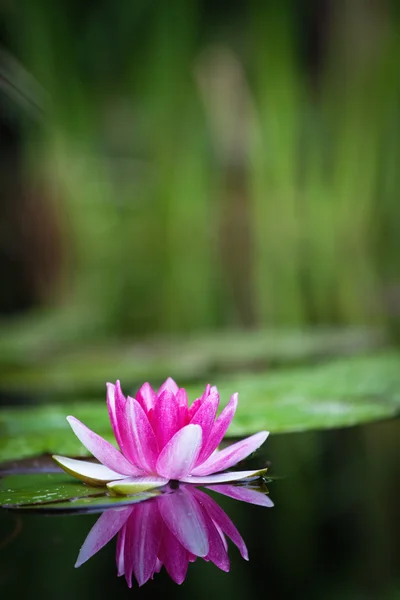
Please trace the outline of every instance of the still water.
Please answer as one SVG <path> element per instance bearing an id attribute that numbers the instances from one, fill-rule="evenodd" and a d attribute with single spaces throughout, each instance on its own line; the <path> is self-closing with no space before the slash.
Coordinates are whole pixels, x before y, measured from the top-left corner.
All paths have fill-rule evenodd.
<path id="1" fill-rule="evenodd" d="M 269 464 L 271 479 L 267 484 L 272 506 L 258 506 L 204 489 L 193 501 L 193 492 L 173 489 L 167 502 L 173 513 L 177 527 L 193 514 L 190 502 L 202 502 L 208 511 L 220 511 L 216 528 L 236 527 L 246 546 L 249 558 L 239 538 L 233 534 L 235 544 L 228 540 L 227 555 L 222 543 L 219 555 L 208 561 L 189 553 L 190 560 L 184 582 L 178 585 L 169 577 L 164 568 L 139 589 L 133 576 L 133 586 L 130 590 L 123 576 L 117 578 L 116 551 L 121 561 L 121 544 L 138 544 L 152 530 L 152 544 L 157 544 L 157 534 L 164 526 L 160 516 L 166 513 L 158 499 L 148 500 L 134 509 L 121 509 L 112 513 L 47 516 L 0 510 L 0 598 L 68 599 L 73 598 L 159 598 L 161 594 L 181 598 L 258 598 L 264 596 L 272 599 L 301 598 L 324 600 L 395 600 L 400 599 L 400 534 L 398 492 L 399 477 L 400 419 L 347 429 L 271 436 L 255 458 L 245 463 L 245 469 Z M 95 554 L 101 540 L 92 538 L 91 557 L 78 568 L 74 567 L 85 538 L 100 517 L 104 521 L 93 531 L 104 538 L 117 534 Z M 135 546 L 136 556 L 141 554 L 140 546 Z"/>

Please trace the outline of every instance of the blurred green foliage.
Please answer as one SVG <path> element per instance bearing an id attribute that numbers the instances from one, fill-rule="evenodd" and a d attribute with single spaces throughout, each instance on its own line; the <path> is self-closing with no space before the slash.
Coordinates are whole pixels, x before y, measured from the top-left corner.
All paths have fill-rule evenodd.
<path id="1" fill-rule="evenodd" d="M 203 382 L 207 380 L 217 383 L 221 373 L 233 373 L 237 371 L 263 371 L 267 369 L 316 362 L 333 357 L 372 352 L 387 346 L 388 339 L 382 331 L 365 328 L 342 329 L 322 328 L 307 331 L 283 329 L 274 330 L 209 332 L 189 337 L 184 335 L 164 338 L 157 336 L 146 341 L 121 343 L 118 337 L 98 340 L 76 346 L 76 328 L 62 330 L 63 334 L 60 340 L 60 330 L 52 331 L 53 320 L 38 320 L 30 329 L 28 320 L 22 332 L 12 327 L 3 330 L 5 334 L 0 343 L 0 390 L 7 393 L 22 393 L 28 396 L 34 394 L 40 402 L 53 401 L 54 393 L 61 398 L 76 393 L 98 396 L 106 381 L 115 381 L 119 379 L 127 386 L 134 388 L 147 380 L 160 385 L 170 373 L 181 385 L 195 381 Z"/>
<path id="2" fill-rule="evenodd" d="M 55 3 L 26 0 L 8 8 L 11 37 L 17 41 L 20 60 L 48 92 L 42 123 L 35 131 L 27 124 L 25 154 L 27 171 L 44 173 L 58 193 L 55 203 L 63 226 L 64 267 L 60 293 L 52 300 L 60 305 L 53 331 L 76 339 L 217 329 L 232 326 L 298 326 L 317 323 L 394 325 L 399 285 L 400 205 L 398 201 L 400 147 L 398 102 L 400 82 L 397 60 L 400 50 L 400 20 L 390 5 L 339 5 L 330 15 L 329 26 L 318 33 L 325 43 L 318 52 L 319 67 L 316 72 L 301 51 L 309 33 L 302 25 L 309 14 L 293 1 L 274 3 L 251 2 L 223 13 L 198 0 L 190 0 L 154 5 L 144 2 Z"/>
<path id="3" fill-rule="evenodd" d="M 222 406 L 228 402 L 232 393 L 239 391 L 239 407 L 228 433 L 231 436 L 243 436 L 263 429 L 270 430 L 273 434 L 348 426 L 396 416 L 400 408 L 400 358 L 398 350 L 364 357 L 354 357 L 333 361 L 323 365 L 282 370 L 274 373 L 244 374 L 221 378 L 218 383 Z M 0 462 L 39 455 L 43 453 L 85 456 L 87 451 L 72 432 L 66 420 L 67 415 L 76 416 L 88 426 L 111 442 L 114 441 L 105 401 L 77 400 L 75 396 L 71 402 L 67 397 L 63 403 L 12 409 L 3 409 L 0 413 Z M 204 386 L 188 386 L 190 403 L 204 391 Z M 123 383 L 123 389 L 126 394 L 136 392 Z"/>
<path id="4" fill-rule="evenodd" d="M 24 0 L 2 4 L 12 51 L 45 91 L 38 98 L 25 94 L 43 109 L 37 123 L 24 119 L 23 169 L 28 181 L 43 178 L 51 192 L 42 201 L 60 226 L 63 262 L 58 285 L 47 290 L 43 306 L 0 327 L 0 389 L 8 404 L 22 391 L 40 405 L 0 410 L 0 461 L 53 452 L 82 455 L 86 452 L 64 420 L 69 411 L 111 441 L 112 437 L 101 389 L 107 379 L 121 378 L 126 393 L 148 378 L 155 384 L 171 374 L 182 384 L 191 381 L 190 398 L 199 393 L 198 381 L 208 378 L 219 386 L 224 404 L 233 391 L 239 391 L 239 408 L 230 433 L 238 437 L 267 427 L 273 433 L 342 426 L 395 416 L 399 411 L 399 355 L 397 351 L 376 352 L 398 325 L 400 298 L 399 254 L 400 250 L 400 144 L 399 91 L 400 15 L 395 2 L 330 1 L 331 11 L 310 31 L 311 12 L 317 14 L 323 0 L 233 3 L 226 5 L 196 0 L 153 3 L 143 0 L 129 2 Z M 194 594 L 211 580 L 220 597 L 234 597 L 239 587 L 265 589 L 265 561 L 273 559 L 290 574 L 279 581 L 298 581 L 302 590 L 321 572 L 321 594 L 344 598 L 343 580 L 331 560 L 329 574 L 315 567 L 338 522 L 329 518 L 329 530 L 321 528 L 321 505 L 354 506 L 348 522 L 339 509 L 343 572 L 353 563 L 364 565 L 358 576 L 369 582 L 386 577 L 395 503 L 396 423 L 324 435 L 324 446 L 314 434 L 269 437 L 266 452 L 278 472 L 291 475 L 286 488 L 276 489 L 274 500 L 284 519 L 260 520 L 259 513 L 248 513 L 257 539 L 269 540 L 270 557 L 262 553 L 250 580 L 244 573 L 229 581 L 207 572 L 192 583 Z M 45 539 L 42 557 L 35 548 L 43 536 L 43 523 L 31 524 L 33 542 L 25 566 L 47 588 L 53 576 L 57 595 L 88 589 L 88 578 L 74 581 L 60 570 L 60 554 Z M 268 369 L 367 350 L 374 355 L 274 371 Z M 22 211 L 23 226 L 43 228 L 45 219 L 33 202 L 33 216 Z M 346 550 L 359 547 L 347 541 L 349 523 L 361 540 L 362 562 Z M 10 237 L 34 261 L 35 249 L 13 230 Z M 93 564 L 93 585 L 104 587 L 97 562 Z M 65 555 L 73 563 L 77 548 L 71 546 Z M 322 324 L 333 328 L 311 331 L 308 326 Z M 8 233 L 1 229 L 2 249 Z M 150 336 L 143 345 L 135 339 Z"/>

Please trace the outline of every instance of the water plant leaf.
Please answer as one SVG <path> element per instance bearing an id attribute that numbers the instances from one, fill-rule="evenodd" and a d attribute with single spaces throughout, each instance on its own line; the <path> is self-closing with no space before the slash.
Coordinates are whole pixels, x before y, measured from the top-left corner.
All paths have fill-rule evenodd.
<path id="1" fill-rule="evenodd" d="M 252 374 L 240 374 L 216 378 L 211 382 L 217 384 L 221 395 L 222 405 L 226 404 L 233 392 L 239 391 L 239 407 L 228 433 L 232 436 L 244 436 L 263 429 L 269 430 L 272 435 L 276 433 L 347 426 L 395 416 L 400 410 L 400 351 L 392 350 L 369 356 L 348 357 L 317 365 Z M 73 434 L 66 420 L 67 415 L 72 414 L 108 440 L 114 442 L 104 399 L 100 401 L 78 401 L 56 405 L 43 405 L 21 408 L 0 410 L 0 462 L 48 453 L 54 453 L 72 456 L 87 456 L 86 450 Z M 188 395 L 193 399 L 203 391 L 202 386 L 189 386 Z"/>
<path id="2" fill-rule="evenodd" d="M 0 506 L 7 508 L 54 511 L 83 511 L 100 510 L 112 506 L 121 506 L 144 500 L 154 496 L 156 492 L 138 494 L 128 497 L 110 495 L 105 488 L 86 486 L 63 473 L 59 473 L 52 473 L 7 475 L 0 479 Z"/>
<path id="3" fill-rule="evenodd" d="M 226 399 L 231 390 L 239 390 L 239 408 L 228 433 L 236 436 L 247 435 L 265 427 L 273 433 L 301 431 L 351 426 L 376 420 L 393 417 L 400 414 L 400 351 L 394 350 L 374 355 L 342 358 L 318 365 L 274 371 L 270 373 L 240 374 L 218 381 L 218 388 L 222 398 Z M 201 388 L 188 389 L 188 394 L 195 395 Z"/>

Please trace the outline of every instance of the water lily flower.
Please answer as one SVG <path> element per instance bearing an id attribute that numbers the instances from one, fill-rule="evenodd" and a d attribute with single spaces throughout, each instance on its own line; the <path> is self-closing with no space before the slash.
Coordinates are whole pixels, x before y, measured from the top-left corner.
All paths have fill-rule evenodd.
<path id="1" fill-rule="evenodd" d="M 183 484 L 176 490 L 170 490 L 152 499 L 123 508 L 106 510 L 99 518 L 89 533 L 84 542 L 75 565 L 79 567 L 96 553 L 118 533 L 116 557 L 118 576 L 125 575 L 128 586 L 132 588 L 132 574 L 136 579 L 140 587 L 164 567 L 170 576 L 176 583 L 181 584 L 185 579 L 189 563 L 195 561 L 198 556 L 212 562 L 220 569 L 227 572 L 230 568 L 226 535 L 236 545 L 244 559 L 248 561 L 248 552 L 244 541 L 236 527 L 227 515 L 214 500 L 204 492 L 191 485 Z M 237 488 L 238 498 L 232 484 L 224 490 L 225 495 L 232 493 L 237 499 L 264 506 L 273 506 L 272 502 L 265 494 L 253 489 Z"/>
<path id="2" fill-rule="evenodd" d="M 222 450 L 217 449 L 231 422 L 238 404 L 238 393 L 233 394 L 229 402 L 218 417 L 219 395 L 216 387 L 207 386 L 203 394 L 189 406 L 186 390 L 180 387 L 169 377 L 156 393 L 147 382 L 138 391 L 135 398 L 123 396 L 119 380 L 115 385 L 107 382 L 107 405 L 112 428 L 120 450 L 72 416 L 67 417 L 69 424 L 80 441 L 99 462 L 83 461 L 55 455 L 54 459 L 66 472 L 91 485 L 106 485 L 110 491 L 119 494 L 131 494 L 166 485 L 171 480 L 197 484 L 210 484 L 230 482 L 263 474 L 266 470 L 224 472 L 253 453 L 266 439 L 269 432 L 261 431 Z"/>

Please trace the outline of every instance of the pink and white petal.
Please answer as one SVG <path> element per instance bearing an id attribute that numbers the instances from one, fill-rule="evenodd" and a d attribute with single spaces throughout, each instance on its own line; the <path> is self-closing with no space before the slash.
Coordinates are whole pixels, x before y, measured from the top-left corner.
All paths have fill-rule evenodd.
<path id="1" fill-rule="evenodd" d="M 213 454 L 205 462 L 198 466 L 193 470 L 192 474 L 201 476 L 226 470 L 246 458 L 262 445 L 268 437 L 269 432 L 261 431 L 222 450 Z"/>
<path id="2" fill-rule="evenodd" d="M 146 473 L 154 473 L 159 451 L 157 440 L 153 429 L 145 412 L 137 400 L 128 397 L 126 405 L 127 434 L 130 440 L 129 451 L 129 456 L 130 460 Z"/>
<path id="3" fill-rule="evenodd" d="M 182 584 L 185 579 L 189 562 L 188 557 L 188 553 L 184 546 L 180 543 L 173 533 L 165 525 L 164 527 L 159 555 L 161 562 L 164 566 L 172 580 L 179 585 Z"/>
<path id="4" fill-rule="evenodd" d="M 107 467 L 120 474 L 129 476 L 140 475 L 141 471 L 127 460 L 115 447 L 103 438 L 91 430 L 79 420 L 72 416 L 68 416 L 67 420 L 75 434 L 81 442 L 91 453 L 91 454 Z"/>
<path id="5" fill-rule="evenodd" d="M 238 401 L 238 394 L 234 393 L 231 397 L 229 402 L 218 417 L 213 425 L 207 440 L 203 445 L 201 452 L 201 456 L 199 456 L 198 466 L 200 465 L 200 461 L 205 462 L 213 453 L 217 449 L 230 425 L 237 409 Z"/>
<path id="6" fill-rule="evenodd" d="M 127 401 L 121 390 L 120 382 L 117 380 L 115 386 L 109 383 L 107 385 L 107 402 L 110 419 L 116 439 L 121 450 L 125 457 L 132 462 L 132 456 L 130 453 L 130 441 L 127 433 L 128 425 L 127 427 L 126 404 Z"/>
<path id="7" fill-rule="evenodd" d="M 207 448 L 207 442 L 214 423 L 219 403 L 219 394 L 215 391 L 210 393 L 206 399 L 202 404 L 193 417 L 190 422 L 192 424 L 199 424 L 202 429 L 202 448 Z M 204 460 L 202 457 L 202 449 L 201 451 L 195 464 L 201 464 Z"/>
<path id="8" fill-rule="evenodd" d="M 154 390 L 150 384 L 147 382 L 145 382 L 138 391 L 135 397 L 142 407 L 147 414 L 148 414 L 150 410 L 154 409 L 156 402 L 157 396 Z"/>
<path id="9" fill-rule="evenodd" d="M 174 395 L 176 395 L 179 389 L 178 385 L 176 383 L 171 377 L 168 377 L 166 381 L 163 383 L 159 389 L 157 394 L 158 398 L 159 398 L 162 393 L 167 389 L 171 391 Z"/>
<path id="10" fill-rule="evenodd" d="M 170 531 L 187 551 L 197 556 L 203 557 L 207 555 L 209 551 L 207 529 L 203 513 L 200 506 L 190 490 L 184 487 L 180 487 L 174 494 L 163 494 L 156 500 L 160 513 L 165 524 Z"/>
<path id="11" fill-rule="evenodd" d="M 132 507 L 125 507 L 127 508 L 106 510 L 99 518 L 88 534 L 81 548 L 76 562 L 74 567 L 78 568 L 95 554 L 111 540 L 121 529 L 131 514 Z"/>
<path id="12" fill-rule="evenodd" d="M 207 384 L 205 390 L 200 398 L 197 398 L 192 404 L 188 410 L 188 421 L 190 421 L 193 417 L 199 408 L 209 395 L 210 391 L 210 384 Z"/>
<path id="13" fill-rule="evenodd" d="M 107 395 L 107 406 L 110 420 L 114 433 L 115 437 L 120 448 L 123 452 L 123 444 L 119 422 L 120 418 L 123 417 L 125 403 L 126 401 L 121 389 L 120 382 L 117 380 L 116 384 L 106 383 Z"/>
<path id="14" fill-rule="evenodd" d="M 190 473 L 194 466 L 201 448 L 202 438 L 202 431 L 200 425 L 194 425 L 188 424 L 177 432 L 164 447 L 157 460 L 156 469 L 157 474 L 168 479 L 180 479 Z"/>
<path id="15" fill-rule="evenodd" d="M 124 559 L 126 530 L 126 526 L 123 526 L 120 531 L 117 538 L 116 551 L 117 577 L 124 576 L 125 572 Z"/>
<path id="16" fill-rule="evenodd" d="M 131 586 L 132 571 L 134 574 L 139 586 L 141 586 L 153 576 L 157 565 L 157 559 L 161 541 L 160 533 L 162 525 L 162 521 L 155 501 L 149 501 L 135 505 L 134 510 L 126 524 L 126 531 L 124 557 L 125 575 L 129 586 Z"/>
<path id="17" fill-rule="evenodd" d="M 203 506 L 207 513 L 214 523 L 217 528 L 229 537 L 239 550 L 242 557 L 246 560 L 248 560 L 248 551 L 245 543 L 242 537 L 236 527 L 228 516 L 218 504 L 209 496 L 201 490 L 196 489 L 193 494 Z"/>
<path id="18" fill-rule="evenodd" d="M 108 489 L 116 494 L 123 495 L 128 495 L 137 494 L 165 486 L 169 480 L 165 478 L 154 476 L 145 476 L 141 477 L 125 478 L 121 480 L 111 482 L 106 485 Z"/>
<path id="19" fill-rule="evenodd" d="M 218 493 L 232 498 L 237 500 L 256 505 L 267 507 L 273 507 L 274 503 L 266 493 L 249 487 L 230 484 L 220 484 L 206 486 L 207 488 Z"/>
<path id="20" fill-rule="evenodd" d="M 155 569 L 155 573 L 159 573 L 161 570 L 163 565 L 162 561 L 158 558 L 157 559 Z"/>
<path id="21" fill-rule="evenodd" d="M 159 448 L 162 449 L 175 434 L 179 428 L 179 407 L 177 402 L 177 398 L 170 390 L 166 389 L 158 398 L 152 417 L 152 426 L 157 439 Z"/>
<path id="22" fill-rule="evenodd" d="M 184 483 L 188 483 L 196 485 L 206 485 L 239 481 L 250 478 L 259 477 L 266 473 L 268 469 L 260 469 L 262 470 L 246 471 L 233 471 L 221 473 L 216 473 L 203 476 L 192 475 L 180 478 L 180 481 Z"/>
<path id="23" fill-rule="evenodd" d="M 82 460 L 78 460 L 56 455 L 53 455 L 53 458 L 61 468 L 69 474 L 91 485 L 98 486 L 102 486 L 111 481 L 125 478 L 126 476 L 116 472 L 103 465 L 96 463 Z"/>
<path id="24" fill-rule="evenodd" d="M 202 507 L 203 516 L 205 520 L 209 545 L 209 551 L 204 558 L 206 560 L 211 561 L 224 572 L 228 572 L 230 568 L 230 563 L 226 547 L 226 542 L 218 529 L 215 525 L 212 518 L 204 504 L 202 502 L 198 504 Z M 195 497 L 198 498 L 197 494 Z"/>
<path id="25" fill-rule="evenodd" d="M 225 534 L 224 533 L 217 523 L 213 520 L 214 525 L 218 532 L 224 545 L 226 552 L 228 552 L 228 545 Z"/>
<path id="26" fill-rule="evenodd" d="M 114 404 L 116 409 L 122 413 L 124 407 L 126 402 L 126 398 L 122 391 L 120 382 L 118 379 L 115 384 L 109 383 L 109 381 L 106 385 L 107 391 L 110 390 L 109 396 L 110 402 Z"/>

